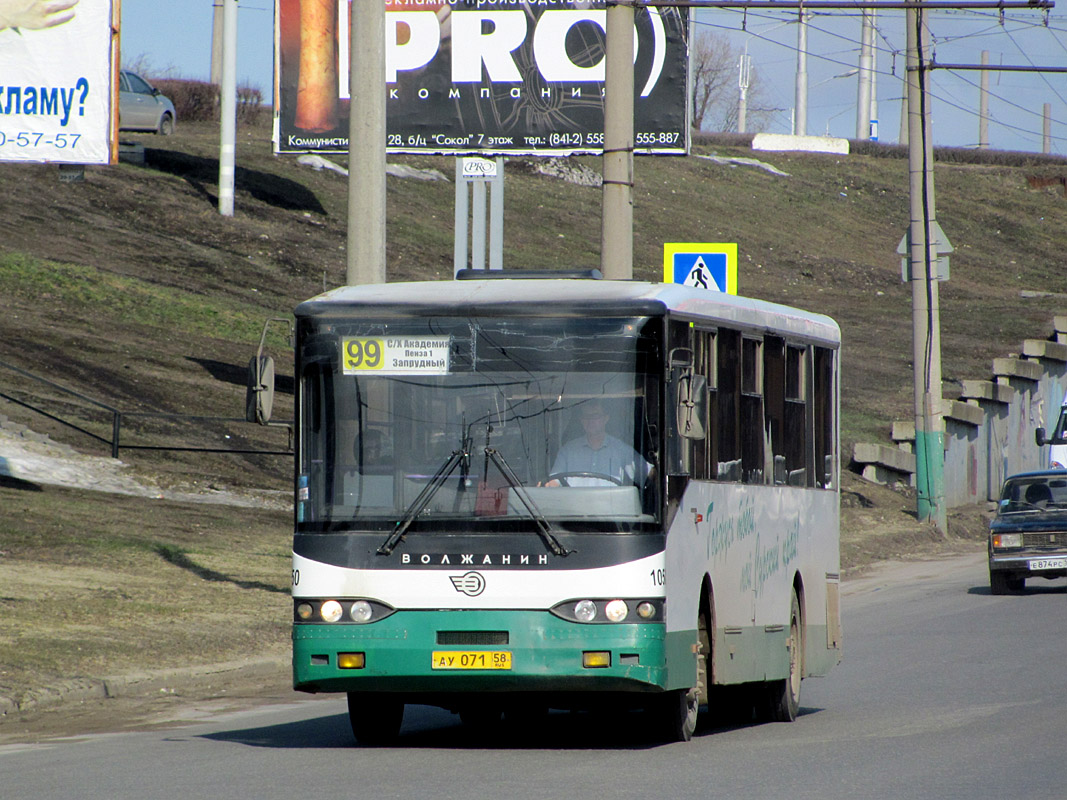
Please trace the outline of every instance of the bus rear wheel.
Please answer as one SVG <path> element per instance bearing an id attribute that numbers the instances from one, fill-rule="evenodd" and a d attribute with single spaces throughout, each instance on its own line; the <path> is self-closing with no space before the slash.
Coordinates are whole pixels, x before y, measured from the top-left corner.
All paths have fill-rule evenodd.
<path id="1" fill-rule="evenodd" d="M 789 652 L 788 678 L 767 683 L 761 709 L 758 705 L 759 717 L 764 721 L 785 722 L 794 722 L 799 711 L 799 700 L 802 675 L 803 629 L 799 600 L 795 590 L 791 594 L 791 604 L 788 646 Z"/>
<path id="2" fill-rule="evenodd" d="M 359 744 L 366 746 L 380 746 L 390 744 L 397 740 L 403 720 L 404 703 L 387 695 L 351 692 L 347 694 L 350 725 L 354 736 Z"/>

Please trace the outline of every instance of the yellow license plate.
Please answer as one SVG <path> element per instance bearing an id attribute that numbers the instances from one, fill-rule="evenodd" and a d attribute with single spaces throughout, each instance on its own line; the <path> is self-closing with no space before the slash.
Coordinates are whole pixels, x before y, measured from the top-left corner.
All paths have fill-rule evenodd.
<path id="1" fill-rule="evenodd" d="M 439 670 L 510 670 L 512 666 L 512 654 L 507 651 L 432 651 L 432 669 Z"/>

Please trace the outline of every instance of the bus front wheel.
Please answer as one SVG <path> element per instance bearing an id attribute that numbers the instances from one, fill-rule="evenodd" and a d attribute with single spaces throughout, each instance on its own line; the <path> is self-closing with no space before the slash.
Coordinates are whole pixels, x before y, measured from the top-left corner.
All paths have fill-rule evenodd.
<path id="1" fill-rule="evenodd" d="M 404 703 L 385 695 L 351 692 L 347 694 L 349 718 L 352 731 L 358 743 L 365 746 L 378 746 L 390 744 L 398 738 L 403 719 Z"/>
<path id="2" fill-rule="evenodd" d="M 662 738 L 669 742 L 688 742 L 696 730 L 699 708 L 699 691 L 694 687 L 693 689 L 668 691 L 658 698 L 655 707 L 655 712 L 660 724 Z"/>
<path id="3" fill-rule="evenodd" d="M 687 690 L 677 690 L 669 692 L 660 697 L 657 704 L 657 711 L 663 738 L 671 742 L 683 742 L 690 741 L 697 727 L 701 705 L 708 703 L 709 688 L 708 683 L 708 658 L 710 647 L 707 618 L 702 613 L 698 622 L 698 637 L 696 650 L 697 662 L 697 680 L 695 686 Z"/>

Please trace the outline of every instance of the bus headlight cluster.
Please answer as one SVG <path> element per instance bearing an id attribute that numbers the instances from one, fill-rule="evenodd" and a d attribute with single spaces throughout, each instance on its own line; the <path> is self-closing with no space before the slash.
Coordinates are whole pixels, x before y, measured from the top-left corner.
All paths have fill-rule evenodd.
<path id="1" fill-rule="evenodd" d="M 395 609 L 381 602 L 366 599 L 348 600 L 325 599 L 325 600 L 299 599 L 294 601 L 294 623 L 346 623 L 365 624 L 378 621 L 394 613 Z"/>
<path id="2" fill-rule="evenodd" d="M 664 622 L 664 602 L 662 598 L 652 599 L 597 599 L 584 599 L 567 601 L 556 605 L 550 610 L 555 616 L 571 621 L 583 623 L 619 623 Z"/>

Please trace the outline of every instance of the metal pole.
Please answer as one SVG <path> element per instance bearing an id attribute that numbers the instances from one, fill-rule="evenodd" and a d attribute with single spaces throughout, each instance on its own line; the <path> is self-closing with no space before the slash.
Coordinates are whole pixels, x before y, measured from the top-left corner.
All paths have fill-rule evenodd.
<path id="1" fill-rule="evenodd" d="M 1051 153 L 1051 104 L 1046 102 L 1043 106 L 1043 148 L 1042 152 L 1047 155 Z"/>
<path id="2" fill-rule="evenodd" d="M 469 182 L 464 175 L 462 167 L 463 158 L 455 158 L 455 193 L 454 274 L 460 270 L 468 268 L 469 208 Z"/>
<path id="3" fill-rule="evenodd" d="M 862 15 L 860 55 L 858 65 L 856 131 L 856 139 L 865 140 L 869 138 L 870 130 L 870 117 L 873 25 L 869 11 L 863 10 Z"/>
<path id="4" fill-rule="evenodd" d="M 471 245 L 471 268 L 481 270 L 486 269 L 486 192 L 487 188 L 485 179 L 479 179 L 472 182 Z"/>
<path id="5" fill-rule="evenodd" d="M 504 204 L 504 157 L 496 157 L 497 172 L 491 182 L 490 193 L 490 222 L 489 245 L 489 269 L 503 269 L 503 226 Z"/>
<path id="6" fill-rule="evenodd" d="M 978 148 L 983 149 L 988 149 L 990 144 L 988 128 L 989 118 L 989 71 L 982 69 L 980 76 L 980 98 L 979 121 L 979 135 Z M 989 51 L 981 51 L 981 63 L 984 67 L 989 64 Z"/>
<path id="7" fill-rule="evenodd" d="M 870 13 L 872 29 L 871 42 L 871 69 L 869 113 L 868 118 L 869 123 L 868 138 L 872 141 L 878 141 L 879 135 L 877 88 L 877 48 L 875 44 L 875 39 L 877 11 L 871 9 Z"/>
<path id="8" fill-rule="evenodd" d="M 750 77 L 750 57 L 747 52 L 747 42 L 746 40 L 745 48 L 739 60 L 739 81 L 738 79 L 739 90 L 737 129 L 738 133 L 745 133 L 747 128 L 747 91 L 749 87 Z"/>
<path id="9" fill-rule="evenodd" d="M 807 109 L 808 87 L 807 58 L 807 13 L 801 5 L 798 12 L 797 55 L 797 62 L 795 84 L 795 116 L 794 129 L 796 135 L 806 135 L 807 129 Z"/>
<path id="10" fill-rule="evenodd" d="M 944 501 L 944 439 L 942 410 L 938 288 L 934 273 L 937 255 L 931 232 L 934 228 L 933 155 L 930 119 L 928 74 L 923 71 L 928 51 L 928 32 L 923 9 L 908 9 L 906 13 L 909 141 L 910 213 L 910 277 L 912 289 L 914 389 L 917 516 L 920 521 L 931 520 L 941 533 L 948 529 Z"/>
<path id="11" fill-rule="evenodd" d="M 604 134 L 601 271 L 605 278 L 627 281 L 633 277 L 633 179 L 634 27 L 634 7 L 628 0 L 607 6 L 606 18 L 605 135 Z"/>
<path id="12" fill-rule="evenodd" d="M 385 3 L 365 0 L 351 4 L 352 14 L 350 57 L 349 172 L 346 283 L 350 285 L 382 283 L 386 282 L 386 161 Z"/>
<path id="13" fill-rule="evenodd" d="M 223 50 L 222 81 L 220 93 L 220 148 L 219 171 L 219 213 L 224 216 L 234 216 L 235 157 L 236 123 L 236 54 L 237 32 L 237 0 L 219 0 L 223 5 Z"/>
<path id="14" fill-rule="evenodd" d="M 909 146 L 909 104 L 908 95 L 909 85 L 906 75 L 904 79 L 903 93 L 901 105 L 898 144 L 905 146 Z"/>

